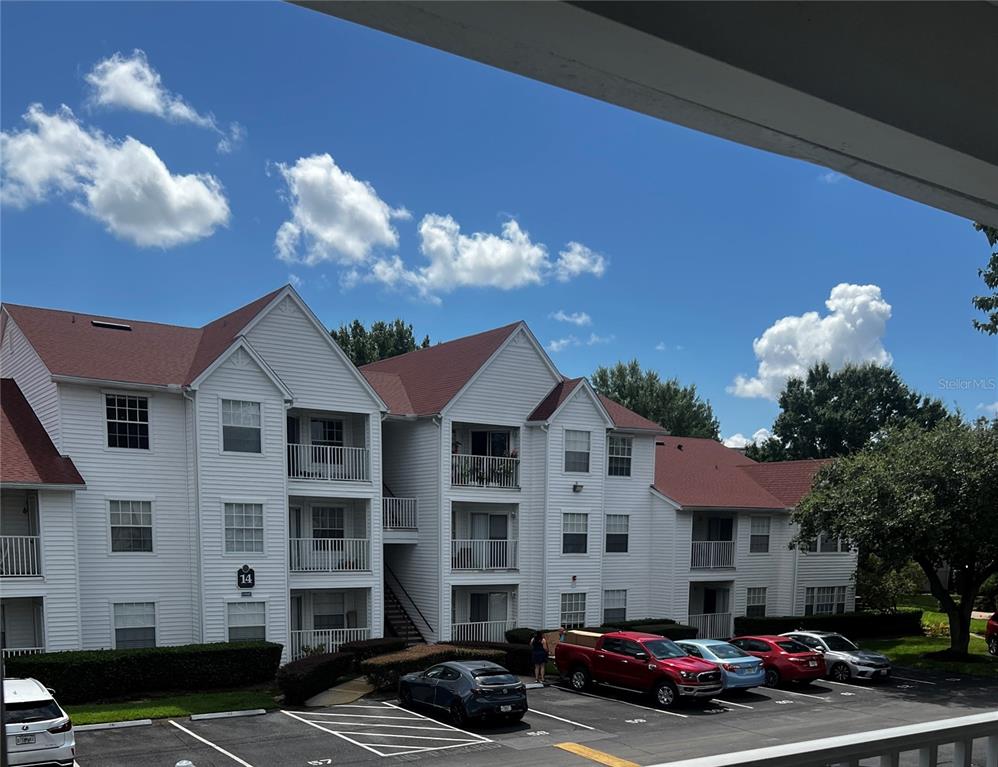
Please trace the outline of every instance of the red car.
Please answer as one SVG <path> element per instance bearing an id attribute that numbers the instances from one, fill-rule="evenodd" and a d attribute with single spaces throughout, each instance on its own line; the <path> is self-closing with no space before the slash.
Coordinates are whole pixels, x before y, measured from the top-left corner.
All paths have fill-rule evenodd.
<path id="1" fill-rule="evenodd" d="M 994 612 L 989 619 L 986 626 L 986 640 L 988 649 L 991 654 L 998 656 L 998 612 Z"/>
<path id="2" fill-rule="evenodd" d="M 762 659 L 766 674 L 765 684 L 769 687 L 776 687 L 782 682 L 794 681 L 807 684 L 824 676 L 826 669 L 823 655 L 788 637 L 787 636 L 745 636 L 732 639 L 729 642 L 752 655 Z"/>

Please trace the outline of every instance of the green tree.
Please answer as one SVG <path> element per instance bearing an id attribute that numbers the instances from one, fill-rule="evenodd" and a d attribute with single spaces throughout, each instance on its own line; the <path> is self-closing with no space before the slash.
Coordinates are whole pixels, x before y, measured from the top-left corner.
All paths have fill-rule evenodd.
<path id="1" fill-rule="evenodd" d="M 991 335 L 998 334 L 998 249 L 991 254 L 987 267 L 977 271 L 987 287 L 992 291 L 990 295 L 975 296 L 972 300 L 974 307 L 987 315 L 986 321 L 973 320 L 974 327 L 981 332 Z M 998 228 L 975 223 L 974 228 L 984 233 L 988 240 L 990 246 L 994 247 L 998 246 Z"/>
<path id="2" fill-rule="evenodd" d="M 900 598 L 919 591 L 921 569 L 915 562 L 909 561 L 899 568 L 892 566 L 875 554 L 860 552 L 857 570 L 855 575 L 857 596 L 862 598 L 864 609 L 896 614 Z"/>
<path id="3" fill-rule="evenodd" d="M 373 322 L 368 330 L 360 320 L 356 319 L 348 325 L 341 325 L 339 329 L 331 330 L 332 337 L 355 364 L 359 366 L 430 346 L 430 340 L 427 334 L 418 345 L 411 325 L 397 318 L 391 322 L 377 321 Z"/>
<path id="4" fill-rule="evenodd" d="M 662 380 L 654 370 L 643 370 L 635 358 L 627 364 L 620 362 L 610 368 L 599 366 L 592 375 L 592 383 L 595 390 L 647 418 L 661 425 L 673 435 L 719 439 L 719 424 L 708 401 L 702 399 L 698 396 L 695 385 L 681 386 L 676 378 Z"/>
<path id="5" fill-rule="evenodd" d="M 750 446 L 745 453 L 755 460 L 787 460 L 835 457 L 852 453 L 864 447 L 872 437 L 888 427 L 910 421 L 928 427 L 950 416 L 942 401 L 922 396 L 910 389 L 892 369 L 873 364 L 848 365 L 833 373 L 825 362 L 811 366 L 804 378 L 790 378 L 779 398 L 780 412 L 772 428 L 773 436 L 759 446 Z"/>
<path id="6" fill-rule="evenodd" d="M 885 568 L 897 570 L 912 560 L 920 567 L 934 596 L 948 615 L 950 634 L 950 655 L 967 655 L 971 613 L 976 595 L 986 579 L 998 569 L 998 421 L 971 424 L 948 418 L 929 430 L 912 423 L 889 429 L 860 452 L 836 460 L 820 470 L 809 495 L 803 499 L 791 517 L 800 527 L 794 543 L 800 547 L 820 533 L 842 538 L 861 551 L 879 558 Z M 937 568 L 946 563 L 956 572 L 957 596 L 951 595 L 937 573 Z"/>

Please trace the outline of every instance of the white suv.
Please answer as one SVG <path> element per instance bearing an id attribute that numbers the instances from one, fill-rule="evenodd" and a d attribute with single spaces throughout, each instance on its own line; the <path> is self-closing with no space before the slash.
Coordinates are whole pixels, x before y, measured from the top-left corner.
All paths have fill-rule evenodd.
<path id="1" fill-rule="evenodd" d="M 4 707 L 5 711 L 4 726 L 7 741 L 8 761 L 11 766 L 42 765 L 56 764 L 62 767 L 72 767 L 76 753 L 74 732 L 70 718 L 54 699 L 52 692 L 35 679 L 17 679 L 9 678 L 3 680 Z"/>

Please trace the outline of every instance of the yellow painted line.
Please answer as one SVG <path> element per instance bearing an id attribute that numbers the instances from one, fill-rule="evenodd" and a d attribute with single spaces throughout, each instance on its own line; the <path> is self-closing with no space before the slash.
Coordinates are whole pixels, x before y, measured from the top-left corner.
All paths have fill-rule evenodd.
<path id="1" fill-rule="evenodd" d="M 575 754 L 579 756 L 610 767 L 640 767 L 637 763 L 617 757 L 607 753 L 579 744 L 571 742 L 553 744 L 558 748 Z"/>

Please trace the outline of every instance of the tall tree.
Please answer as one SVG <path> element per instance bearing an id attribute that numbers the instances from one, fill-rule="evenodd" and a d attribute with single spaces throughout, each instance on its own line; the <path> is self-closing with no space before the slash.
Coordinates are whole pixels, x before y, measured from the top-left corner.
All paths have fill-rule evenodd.
<path id="1" fill-rule="evenodd" d="M 973 425 L 947 418 L 929 430 L 913 423 L 889 429 L 861 451 L 828 464 L 819 472 L 809 495 L 802 500 L 792 517 L 800 525 L 795 544 L 800 546 L 821 533 L 842 538 L 862 551 L 877 556 L 888 569 L 899 570 L 910 560 L 916 562 L 929 582 L 931 591 L 949 617 L 951 655 L 967 654 L 973 601 L 985 580 L 998 569 L 998 419 L 989 423 L 982 419 Z M 951 595 L 938 576 L 937 567 L 948 563 L 957 574 L 957 598 Z"/>
<path id="2" fill-rule="evenodd" d="M 430 340 L 427 334 L 418 345 L 411 325 L 397 318 L 391 322 L 377 321 L 373 322 L 368 330 L 361 321 L 356 319 L 348 325 L 341 325 L 339 329 L 331 330 L 332 337 L 355 364 L 359 366 L 430 346 Z"/>
<path id="3" fill-rule="evenodd" d="M 772 427 L 773 437 L 759 445 L 746 448 L 746 455 L 756 460 L 783 460 L 836 457 L 852 453 L 864 447 L 873 436 L 890 426 L 910 421 L 928 427 L 950 416 L 943 403 L 912 391 L 892 369 L 873 364 L 849 365 L 833 373 L 825 362 L 809 368 L 805 378 L 790 378 L 779 398 L 780 412 Z"/>
<path id="4" fill-rule="evenodd" d="M 592 375 L 592 386 L 600 393 L 666 428 L 670 433 L 678 436 L 699 437 L 718 439 L 720 426 L 709 402 L 699 397 L 695 385 L 683 386 L 675 378 L 664 380 L 654 370 L 643 370 L 635 358 L 628 363 L 619 362 L 611 368 L 599 366 Z"/>
<path id="5" fill-rule="evenodd" d="M 987 317 L 986 321 L 973 320 L 973 324 L 976 329 L 990 335 L 998 334 L 998 249 L 991 254 L 987 267 L 977 271 L 987 287 L 992 291 L 990 295 L 977 296 L 972 299 L 972 303 L 977 310 L 984 312 Z M 975 223 L 975 229 L 983 232 L 987 238 L 990 246 L 994 247 L 998 246 L 998 228 Z"/>

